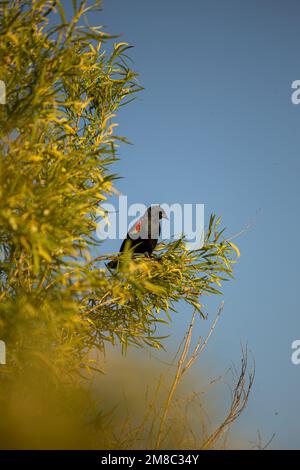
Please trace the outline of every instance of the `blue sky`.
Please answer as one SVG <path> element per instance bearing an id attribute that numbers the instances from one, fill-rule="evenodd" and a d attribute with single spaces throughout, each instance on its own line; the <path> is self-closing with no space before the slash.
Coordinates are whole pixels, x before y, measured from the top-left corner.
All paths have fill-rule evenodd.
<path id="1" fill-rule="evenodd" d="M 256 380 L 248 409 L 241 419 L 241 426 L 249 431 L 249 438 L 253 438 L 258 428 L 267 439 L 276 431 L 273 447 L 300 448 L 299 424 L 297 418 L 300 414 L 299 388 L 300 384 L 300 366 L 291 365 L 291 342 L 300 338 L 298 270 L 299 194 L 300 107 L 291 103 L 291 83 L 300 78 L 300 62 L 298 50 L 300 35 L 299 23 L 300 3 L 295 0 L 217 0 L 151 0 L 103 0 L 103 11 L 93 15 L 93 22 L 104 25 L 109 32 L 122 34 L 121 40 L 136 46 L 131 51 L 133 66 L 140 74 L 140 82 L 145 88 L 134 103 L 123 109 L 119 117 L 119 133 L 129 138 L 135 145 L 120 148 L 121 161 L 113 169 L 125 178 L 118 183 L 118 189 L 128 196 L 129 203 L 204 203 L 207 221 L 211 211 L 220 215 L 230 234 L 236 233 L 252 220 L 256 219 L 250 230 L 236 241 L 241 251 L 241 257 L 235 272 L 235 280 L 225 287 L 225 310 L 217 332 L 211 341 L 207 353 L 215 375 L 227 368 L 231 361 L 238 362 L 240 357 L 240 342 L 247 342 L 256 359 Z M 175 347 L 191 313 L 183 308 L 174 320 L 169 345 Z M 217 303 L 209 300 L 212 315 Z"/>

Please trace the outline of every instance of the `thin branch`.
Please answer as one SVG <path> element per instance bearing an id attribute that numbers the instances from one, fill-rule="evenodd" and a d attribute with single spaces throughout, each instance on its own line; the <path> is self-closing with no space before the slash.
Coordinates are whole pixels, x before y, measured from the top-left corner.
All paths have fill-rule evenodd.
<path id="1" fill-rule="evenodd" d="M 161 443 L 163 431 L 166 423 L 167 417 L 169 413 L 171 403 L 174 397 L 175 392 L 183 375 L 199 357 L 202 352 L 206 346 L 209 339 L 212 333 L 213 332 L 222 312 L 224 306 L 224 302 L 222 302 L 218 310 L 217 315 L 212 325 L 208 334 L 202 343 L 202 338 L 199 339 L 196 346 L 191 355 L 190 359 L 185 363 L 190 347 L 191 339 L 197 313 L 198 311 L 194 310 L 188 330 L 184 341 L 183 346 L 182 352 L 179 358 L 175 375 L 172 383 L 163 409 L 163 413 L 160 422 L 155 446 L 155 450 L 159 448 Z"/>
<path id="2" fill-rule="evenodd" d="M 241 363 L 241 370 L 234 387 L 232 401 L 230 409 L 226 417 L 219 427 L 213 432 L 203 444 L 202 449 L 206 449 L 211 448 L 222 435 L 227 432 L 230 427 L 236 420 L 244 410 L 247 405 L 249 397 L 250 392 L 252 388 L 255 374 L 255 361 L 248 375 L 248 385 L 246 380 L 248 368 L 248 354 L 247 349 L 242 351 L 243 355 Z"/>

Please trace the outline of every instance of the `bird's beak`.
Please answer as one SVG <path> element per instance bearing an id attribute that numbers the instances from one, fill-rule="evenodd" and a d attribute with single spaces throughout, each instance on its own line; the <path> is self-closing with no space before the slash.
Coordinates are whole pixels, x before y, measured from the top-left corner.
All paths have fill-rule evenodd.
<path id="1" fill-rule="evenodd" d="M 162 218 L 168 220 L 169 220 L 169 219 L 168 215 L 164 212 L 163 214 L 162 212 Z"/>

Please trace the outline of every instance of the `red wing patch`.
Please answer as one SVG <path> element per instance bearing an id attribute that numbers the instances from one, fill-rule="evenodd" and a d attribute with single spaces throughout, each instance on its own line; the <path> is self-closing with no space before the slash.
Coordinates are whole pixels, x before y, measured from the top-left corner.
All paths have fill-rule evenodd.
<path id="1" fill-rule="evenodd" d="M 138 222 L 135 227 L 135 231 L 138 232 L 140 232 L 141 228 L 141 222 Z"/>

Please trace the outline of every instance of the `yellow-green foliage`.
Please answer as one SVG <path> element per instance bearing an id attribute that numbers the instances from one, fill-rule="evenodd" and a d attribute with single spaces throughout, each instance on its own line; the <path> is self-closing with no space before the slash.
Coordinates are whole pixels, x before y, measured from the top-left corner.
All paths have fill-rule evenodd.
<path id="1" fill-rule="evenodd" d="M 109 273 L 95 254 L 95 246 L 105 256 L 105 246 L 93 238 L 101 204 L 111 193 L 114 176 L 111 166 L 115 159 L 116 143 L 122 138 L 114 135 L 115 116 L 120 106 L 129 100 L 140 89 L 135 74 L 128 65 L 126 43 L 116 43 L 107 54 L 106 42 L 113 40 L 99 28 L 86 26 L 82 18 L 90 8 L 86 1 L 74 3 L 74 17 L 68 21 L 59 2 L 43 0 L 0 2 L 0 78 L 6 83 L 7 105 L 0 105 L 0 218 L 1 274 L 0 337 L 7 344 L 7 366 L 1 368 L 1 377 L 11 377 L 14 371 L 20 373 L 29 369 L 47 368 L 55 380 L 64 380 L 80 369 L 92 366 L 88 353 L 94 347 L 103 349 L 106 342 L 158 347 L 163 339 L 156 336 L 157 323 L 170 320 L 170 314 L 180 299 L 201 311 L 200 295 L 217 293 L 223 279 L 231 275 L 235 247 L 225 240 L 218 228 L 219 220 L 211 219 L 203 248 L 196 251 L 186 251 L 183 240 L 160 245 L 158 255 L 151 259 L 127 257 L 116 275 Z"/>

